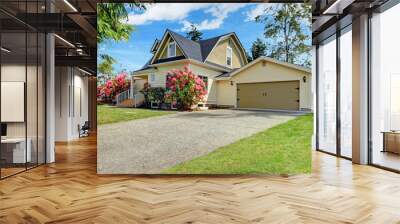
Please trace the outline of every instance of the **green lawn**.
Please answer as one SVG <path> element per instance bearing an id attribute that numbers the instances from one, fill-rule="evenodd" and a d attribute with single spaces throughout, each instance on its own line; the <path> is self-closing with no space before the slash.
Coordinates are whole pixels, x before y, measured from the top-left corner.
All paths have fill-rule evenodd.
<path id="1" fill-rule="evenodd" d="M 273 174 L 286 174 L 311 173 L 311 140 L 313 125 L 313 119 L 312 115 L 304 115 L 256 134 L 220 148 L 206 155 L 178 165 L 164 171 L 164 173 L 173 174 Z"/>
<path id="2" fill-rule="evenodd" d="M 97 117 L 98 123 L 99 125 L 111 123 L 127 121 L 132 120 L 145 118 L 164 115 L 176 113 L 172 111 L 150 110 L 151 109 L 130 108 L 121 108 L 105 105 L 98 105 L 97 108 Z"/>

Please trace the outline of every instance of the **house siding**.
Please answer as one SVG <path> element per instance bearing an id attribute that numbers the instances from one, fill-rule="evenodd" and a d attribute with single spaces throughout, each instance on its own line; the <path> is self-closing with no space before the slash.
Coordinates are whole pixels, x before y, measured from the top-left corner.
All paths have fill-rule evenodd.
<path id="1" fill-rule="evenodd" d="M 243 66 L 243 63 L 241 59 L 240 61 L 240 55 L 239 51 L 234 43 L 233 39 L 232 38 L 228 38 L 228 39 L 220 41 L 218 44 L 213 50 L 207 58 L 207 61 L 211 62 L 225 66 L 227 66 L 226 61 L 226 50 L 229 45 L 232 49 L 232 68 L 239 68 Z M 231 44 L 228 44 L 230 40 Z"/>
<path id="2" fill-rule="evenodd" d="M 240 83 L 271 82 L 278 81 L 290 81 L 299 80 L 300 84 L 300 103 L 300 109 L 312 109 L 311 75 L 310 73 L 305 72 L 301 71 L 281 65 L 270 62 L 266 62 L 260 61 L 237 74 L 230 79 L 232 80 L 228 81 L 218 81 L 217 98 L 218 105 L 231 106 L 237 106 L 236 100 L 237 98 L 237 84 Z M 306 82 L 303 82 L 303 77 L 306 76 Z M 232 81 L 233 81 L 233 85 L 230 85 L 230 81 Z"/>
<path id="3" fill-rule="evenodd" d="M 192 64 L 189 64 L 189 68 L 193 71 L 194 74 L 208 77 L 208 92 L 204 99 L 204 103 L 211 104 L 217 104 L 217 83 L 215 77 L 221 74 L 221 72 L 216 71 L 200 66 Z M 181 62 L 183 63 L 179 63 L 172 65 L 166 65 L 158 67 L 156 71 L 143 74 L 142 76 L 147 76 L 147 81 L 151 87 L 161 87 L 166 88 L 166 78 L 167 72 L 176 69 L 182 70 L 187 63 Z M 155 74 L 155 79 L 153 82 L 151 79 L 151 74 Z"/>
<path id="4" fill-rule="evenodd" d="M 225 81 L 217 81 L 217 104 L 220 106 L 235 107 L 236 105 L 236 85 L 231 85 L 231 82 L 227 80 L 223 80 Z"/>
<path id="5" fill-rule="evenodd" d="M 170 37 L 168 37 L 168 38 L 164 45 L 162 46 L 161 55 L 158 59 L 161 59 L 168 58 L 168 44 L 171 42 L 173 42 L 173 39 Z M 181 50 L 177 44 L 176 46 L 176 56 L 182 56 L 183 54 Z"/>
<path id="6" fill-rule="evenodd" d="M 149 83 L 151 87 L 161 87 L 165 88 L 166 86 L 166 78 L 167 72 L 172 70 L 175 69 L 183 69 L 185 65 L 185 63 L 181 62 L 183 63 L 177 63 L 173 65 L 166 65 L 158 67 L 157 67 L 158 69 L 156 71 L 152 72 L 149 73 L 148 78 L 148 83 Z M 151 74 L 154 73 L 155 75 L 155 79 L 153 82 L 151 79 Z"/>
<path id="7" fill-rule="evenodd" d="M 192 64 L 190 64 L 190 68 L 193 72 L 194 74 L 208 77 L 208 92 L 204 99 L 204 102 L 208 104 L 217 104 L 217 83 L 215 79 L 215 77 L 221 74 L 221 72 L 216 71 L 200 66 Z"/>

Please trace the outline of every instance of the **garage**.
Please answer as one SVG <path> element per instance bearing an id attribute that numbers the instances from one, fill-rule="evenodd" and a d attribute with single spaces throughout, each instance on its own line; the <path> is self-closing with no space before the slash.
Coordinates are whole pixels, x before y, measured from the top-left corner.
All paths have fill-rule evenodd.
<path id="1" fill-rule="evenodd" d="M 217 102 L 218 106 L 225 107 L 253 109 L 288 110 L 305 111 L 311 111 L 313 107 L 312 78 L 310 69 L 266 57 L 261 57 L 240 68 L 224 74 L 217 77 Z"/>
<path id="2" fill-rule="evenodd" d="M 265 109 L 288 110 L 299 110 L 299 81 L 291 81 L 252 83 L 241 83 L 237 84 L 237 101 L 238 108 L 246 108 Z"/>

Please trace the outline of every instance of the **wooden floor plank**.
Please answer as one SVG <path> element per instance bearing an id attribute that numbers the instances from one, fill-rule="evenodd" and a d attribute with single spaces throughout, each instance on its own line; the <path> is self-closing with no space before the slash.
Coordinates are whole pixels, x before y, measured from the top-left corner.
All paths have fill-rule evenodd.
<path id="1" fill-rule="evenodd" d="M 318 152 L 313 152 L 313 171 L 312 175 L 280 176 L 179 176 L 142 176 L 120 175 L 96 175 L 96 138 L 92 136 L 78 141 L 68 143 L 58 143 L 56 147 L 56 163 L 43 166 L 0 181 L 0 223 L 400 223 L 400 175 L 368 166 L 355 165 L 348 161 Z"/>

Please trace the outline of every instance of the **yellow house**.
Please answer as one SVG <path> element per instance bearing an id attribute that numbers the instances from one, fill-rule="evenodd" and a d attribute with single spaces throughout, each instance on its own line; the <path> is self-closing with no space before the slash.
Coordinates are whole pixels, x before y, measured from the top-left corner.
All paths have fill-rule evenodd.
<path id="1" fill-rule="evenodd" d="M 161 40 L 156 40 L 151 49 L 153 56 L 141 69 L 133 72 L 132 79 L 132 92 L 139 95 L 139 91 L 146 82 L 152 87 L 166 87 L 167 72 L 173 69 L 182 69 L 186 65 L 206 82 L 208 94 L 200 104 L 210 106 L 257 109 L 296 110 L 311 110 L 312 106 L 311 79 L 311 71 L 306 68 L 266 57 L 261 57 L 248 63 L 245 51 L 239 39 L 235 33 L 230 33 L 208 39 L 197 41 L 193 41 L 184 37 L 179 34 L 167 29 Z"/>

